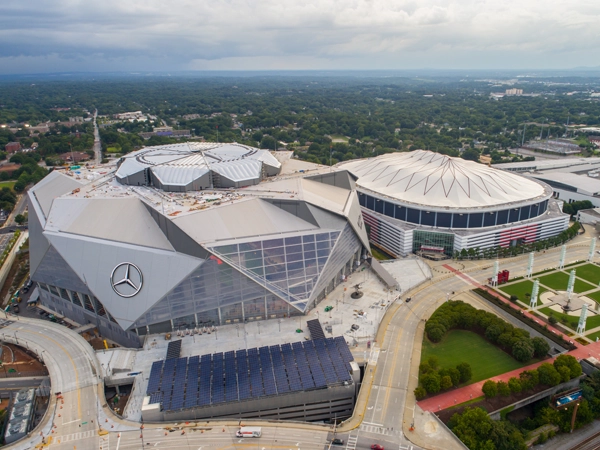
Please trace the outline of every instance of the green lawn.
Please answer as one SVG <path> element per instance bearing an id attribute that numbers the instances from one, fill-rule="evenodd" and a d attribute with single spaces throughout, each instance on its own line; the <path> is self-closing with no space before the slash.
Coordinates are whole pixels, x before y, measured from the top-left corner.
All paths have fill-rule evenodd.
<path id="1" fill-rule="evenodd" d="M 517 283 L 500 287 L 499 289 L 509 295 L 509 296 L 514 295 L 518 297 L 518 299 L 527 305 L 529 305 L 529 297 L 525 294 L 531 294 L 533 287 L 533 281 L 529 280 L 524 280 L 524 281 Z M 542 293 L 548 291 L 540 285 L 539 287 L 538 300 L 538 305 L 540 305 L 539 297 Z"/>
<path id="2" fill-rule="evenodd" d="M 584 295 L 587 297 L 597 302 L 598 303 L 600 303 L 600 291 L 596 291 L 596 292 Z"/>
<path id="3" fill-rule="evenodd" d="M 4 182 L 0 182 L 0 189 L 4 187 L 8 187 L 11 189 L 13 189 L 16 182 L 17 181 L 6 181 Z"/>
<path id="4" fill-rule="evenodd" d="M 584 336 L 593 341 L 597 340 L 596 339 L 596 338 L 600 338 L 600 331 L 597 331 L 597 332 Z"/>
<path id="5" fill-rule="evenodd" d="M 596 286 L 600 283 L 600 267 L 594 264 L 589 263 L 575 268 L 577 277 L 584 279 L 589 282 Z"/>
<path id="6" fill-rule="evenodd" d="M 422 362 L 427 360 L 430 356 L 436 356 L 439 361 L 440 367 L 454 367 L 464 361 L 471 365 L 473 376 L 469 383 L 480 381 L 527 365 L 535 361 L 520 363 L 504 352 L 477 334 L 466 330 L 451 330 L 446 334 L 441 342 L 436 344 L 430 342 L 425 335 L 424 339 L 421 358 Z"/>
<path id="7" fill-rule="evenodd" d="M 569 274 L 562 272 L 557 272 L 547 275 L 543 276 L 539 278 L 540 283 L 546 286 L 551 289 L 558 290 L 566 291 L 568 286 Z M 574 291 L 575 293 L 579 293 L 594 289 L 597 287 L 578 279 L 575 280 Z"/>
<path id="8" fill-rule="evenodd" d="M 555 318 L 562 324 L 569 327 L 573 330 L 576 330 L 578 325 L 579 320 L 579 316 L 572 316 L 554 311 L 549 307 L 538 309 L 542 313 L 548 315 L 552 312 Z M 600 326 L 600 315 L 596 315 L 592 313 L 588 313 L 588 316 L 586 322 L 586 331 Z M 563 323 L 563 317 L 567 321 Z"/>

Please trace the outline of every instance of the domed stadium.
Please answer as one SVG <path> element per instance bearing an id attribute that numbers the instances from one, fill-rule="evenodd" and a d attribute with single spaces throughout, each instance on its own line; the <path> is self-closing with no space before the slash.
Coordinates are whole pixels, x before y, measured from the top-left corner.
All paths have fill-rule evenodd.
<path id="1" fill-rule="evenodd" d="M 339 164 L 336 169 L 347 171 L 357 178 L 356 184 L 365 222 L 368 226 L 371 242 L 393 256 L 404 256 L 412 252 L 428 255 L 439 254 L 449 256 L 464 249 L 480 249 L 511 246 L 538 241 L 558 234 L 568 226 L 568 216 L 562 213 L 553 196 L 552 187 L 539 181 L 489 167 L 485 165 L 428 151 L 419 150 L 411 152 L 387 154 L 364 160 L 355 160 Z"/>
<path id="2" fill-rule="evenodd" d="M 295 169 L 289 152 L 271 152 L 236 144 L 186 143 L 144 148 L 121 158 L 117 164 L 54 171 L 28 191 L 31 280 L 38 284 L 40 304 L 78 324 L 95 324 L 103 336 L 124 346 L 139 347 L 145 335 L 198 327 L 303 315 L 313 308 L 347 276 L 353 272 L 370 250 L 352 177 L 346 172 L 307 175 Z M 286 172 L 278 158 L 291 165 Z"/>

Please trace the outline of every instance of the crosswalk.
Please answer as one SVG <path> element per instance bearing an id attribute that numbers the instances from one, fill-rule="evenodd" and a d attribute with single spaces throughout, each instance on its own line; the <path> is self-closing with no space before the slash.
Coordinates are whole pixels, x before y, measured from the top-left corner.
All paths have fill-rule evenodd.
<path id="1" fill-rule="evenodd" d="M 97 435 L 97 430 L 89 430 L 85 431 L 56 437 L 55 440 L 58 443 L 60 443 L 72 441 L 76 441 L 87 438 L 93 437 Z"/>
<path id="2" fill-rule="evenodd" d="M 350 435 L 347 440 L 346 450 L 355 450 L 357 445 L 358 439 L 358 435 Z"/>
<path id="3" fill-rule="evenodd" d="M 386 435 L 387 436 L 394 435 L 395 433 L 392 429 L 385 427 L 373 425 L 360 424 L 360 430 L 366 432 L 374 434 Z"/>
<path id="4" fill-rule="evenodd" d="M 400 450 L 412 450 L 416 448 L 411 445 L 407 444 L 400 444 L 399 449 Z"/>

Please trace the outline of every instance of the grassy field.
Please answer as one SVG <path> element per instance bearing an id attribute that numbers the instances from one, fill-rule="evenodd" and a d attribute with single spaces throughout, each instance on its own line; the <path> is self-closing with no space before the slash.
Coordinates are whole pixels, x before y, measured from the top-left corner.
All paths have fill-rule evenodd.
<path id="1" fill-rule="evenodd" d="M 600 291 L 598 291 L 593 293 L 587 294 L 585 296 L 597 302 L 598 303 L 600 303 Z"/>
<path id="2" fill-rule="evenodd" d="M 374 257 L 378 260 L 387 260 L 394 259 L 393 257 L 373 246 L 371 248 L 371 252 Z"/>
<path id="3" fill-rule="evenodd" d="M 522 364 L 477 334 L 469 331 L 461 330 L 450 330 L 441 342 L 436 344 L 430 342 L 425 335 L 423 343 L 421 361 L 425 361 L 431 356 L 436 356 L 439 361 L 440 367 L 454 367 L 464 361 L 471 365 L 473 376 L 469 383 L 475 382 L 525 366 L 536 361 Z"/>
<path id="4" fill-rule="evenodd" d="M 596 286 L 600 283 L 600 267 L 594 264 L 589 263 L 575 268 L 577 277 L 584 279 L 589 282 Z"/>
<path id="5" fill-rule="evenodd" d="M 17 181 L 6 181 L 4 182 L 0 182 L 0 189 L 4 187 L 8 187 L 11 189 L 13 189 L 16 182 Z"/>
<path id="6" fill-rule="evenodd" d="M 553 310 L 548 307 L 539 309 L 539 311 L 549 316 L 552 311 L 554 317 L 562 324 L 569 327 L 573 330 L 576 330 L 578 325 L 579 320 L 579 316 L 572 316 L 557 312 Z M 600 326 L 600 315 L 596 315 L 592 313 L 588 313 L 588 316 L 586 322 L 586 331 Z M 563 321 L 565 318 L 566 322 Z"/>
<path id="7" fill-rule="evenodd" d="M 597 331 L 597 332 L 584 336 L 593 341 L 597 340 L 596 339 L 596 338 L 600 338 L 600 331 Z"/>
<path id="8" fill-rule="evenodd" d="M 529 280 L 527 280 L 514 284 L 500 287 L 499 289 L 509 295 L 509 296 L 514 295 L 518 297 L 518 299 L 527 305 L 529 305 L 529 297 L 525 294 L 531 294 L 533 287 L 533 281 Z M 538 305 L 540 305 L 539 297 L 542 293 L 548 291 L 540 285 L 538 296 Z"/>
<path id="9" fill-rule="evenodd" d="M 566 291 L 568 284 L 569 274 L 562 272 L 557 272 L 547 275 L 543 276 L 539 278 L 540 283 L 546 286 L 551 289 L 558 290 Z M 579 293 L 594 289 L 597 287 L 578 279 L 575 280 L 574 291 L 575 293 Z"/>

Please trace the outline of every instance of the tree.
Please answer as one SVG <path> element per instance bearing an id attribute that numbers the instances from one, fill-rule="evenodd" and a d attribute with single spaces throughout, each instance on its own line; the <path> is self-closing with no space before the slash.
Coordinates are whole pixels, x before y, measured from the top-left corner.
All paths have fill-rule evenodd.
<path id="1" fill-rule="evenodd" d="M 504 420 L 500 421 L 492 421 L 492 428 L 489 437 L 495 445 L 496 450 L 527 450 L 523 435 L 511 422 Z"/>
<path id="2" fill-rule="evenodd" d="M 550 350 L 550 346 L 546 340 L 540 337 L 535 337 L 531 340 L 534 348 L 534 356 L 540 358 L 544 357 Z"/>
<path id="3" fill-rule="evenodd" d="M 19 214 L 15 216 L 15 222 L 20 225 L 22 225 L 25 221 L 26 219 L 24 215 L 20 214 Z"/>
<path id="4" fill-rule="evenodd" d="M 581 366 L 575 357 L 568 355 L 559 355 L 555 360 L 553 364 L 557 371 L 561 367 L 567 367 L 569 370 L 570 378 L 574 378 L 579 376 L 582 374 L 582 370 Z"/>
<path id="5" fill-rule="evenodd" d="M 544 385 L 549 386 L 554 386 L 558 385 L 561 381 L 561 376 L 558 371 L 554 367 L 554 366 L 548 363 L 542 363 L 537 369 L 539 376 L 539 382 Z"/>
<path id="6" fill-rule="evenodd" d="M 557 372 L 560 374 L 561 378 L 561 382 L 566 382 L 570 380 L 571 378 L 571 374 L 570 369 L 566 366 L 558 366 L 560 367 L 556 368 Z"/>
<path id="7" fill-rule="evenodd" d="M 495 450 L 495 444 L 490 440 L 490 436 L 493 426 L 492 421 L 485 410 L 481 408 L 473 408 L 467 407 L 462 414 L 455 413 L 449 421 L 448 425 L 456 436 L 471 450 Z"/>
<path id="8" fill-rule="evenodd" d="M 498 392 L 497 383 L 491 380 L 487 380 L 483 385 L 482 387 L 482 391 L 486 398 L 493 398 L 497 396 Z"/>
<path id="9" fill-rule="evenodd" d="M 511 392 L 511 393 L 516 394 L 520 393 L 522 389 L 520 380 L 519 379 L 515 377 L 511 377 L 508 382 L 508 386 Z"/>
<path id="10" fill-rule="evenodd" d="M 527 370 L 519 373 L 519 378 L 521 383 L 522 391 L 527 391 L 531 390 L 539 384 L 539 374 L 537 370 Z"/>
<path id="11" fill-rule="evenodd" d="M 521 339 L 514 344 L 512 348 L 512 354 L 514 358 L 518 361 L 523 362 L 529 361 L 533 357 L 534 351 L 534 347 L 529 339 Z"/>
<path id="12" fill-rule="evenodd" d="M 469 148 L 462 153 L 461 156 L 463 159 L 472 161 L 479 162 L 479 158 L 480 156 L 479 152 L 475 149 L 473 149 Z"/>
<path id="13" fill-rule="evenodd" d="M 431 372 L 426 374 L 421 377 L 421 383 L 423 387 L 427 392 L 429 394 L 434 394 L 439 392 L 441 387 L 441 379 L 439 375 L 435 372 Z"/>
<path id="14" fill-rule="evenodd" d="M 424 398 L 427 394 L 427 391 L 422 386 L 418 386 L 414 391 L 415 398 L 418 400 L 420 400 Z"/>
<path id="15" fill-rule="evenodd" d="M 507 397 L 511 395 L 511 390 L 506 382 L 502 381 L 498 381 L 497 384 L 497 390 L 499 395 L 505 397 Z"/>
<path id="16" fill-rule="evenodd" d="M 450 377 L 452 381 L 452 385 L 454 386 L 458 386 L 460 384 L 461 376 L 460 372 L 455 368 L 449 368 L 448 367 L 447 372 Z"/>
<path id="17" fill-rule="evenodd" d="M 460 375 L 460 383 L 464 383 L 468 381 L 472 378 L 472 371 L 471 367 L 468 363 L 464 362 L 462 362 L 455 367 L 459 371 Z"/>
<path id="18" fill-rule="evenodd" d="M 441 377 L 441 382 L 440 384 L 441 390 L 447 390 L 452 387 L 453 384 L 450 376 L 446 375 L 446 376 Z"/>

